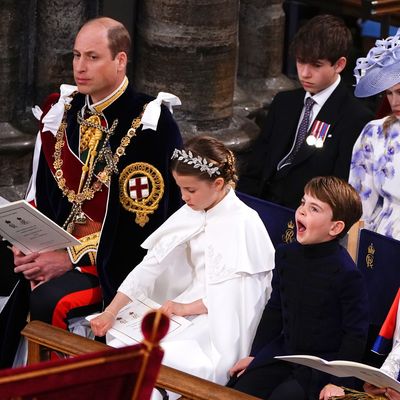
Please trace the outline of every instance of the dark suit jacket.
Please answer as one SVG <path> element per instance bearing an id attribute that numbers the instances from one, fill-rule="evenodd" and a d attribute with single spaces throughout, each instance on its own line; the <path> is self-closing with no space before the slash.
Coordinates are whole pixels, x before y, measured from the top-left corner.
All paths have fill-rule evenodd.
<path id="1" fill-rule="evenodd" d="M 255 358 L 248 369 L 268 365 L 276 355 L 305 354 L 317 356 L 329 360 L 347 360 L 360 361 L 364 352 L 369 322 L 366 285 L 361 274 L 345 249 L 335 240 L 329 242 L 303 246 L 296 242 L 291 244 L 278 246 L 275 259 L 276 263 L 272 283 L 272 295 L 265 308 L 253 343 L 251 353 Z M 317 393 L 329 381 L 339 384 L 343 382 L 338 378 L 330 377 L 322 373 L 314 374 L 313 390 Z M 308 386 L 307 382 L 301 382 Z"/>
<path id="2" fill-rule="evenodd" d="M 264 128 L 250 155 L 245 169 L 239 179 L 238 190 L 292 208 L 297 207 L 303 195 L 303 188 L 310 179 L 316 176 L 323 176 L 332 175 L 348 180 L 353 145 L 365 124 L 374 117 L 372 112 L 351 95 L 341 82 L 322 107 L 316 118 L 331 125 L 323 147 L 319 149 L 304 142 L 296 155 L 292 164 L 277 172 L 277 165 L 288 153 L 293 143 L 304 102 L 305 90 L 299 89 L 278 93 L 271 104 Z"/>

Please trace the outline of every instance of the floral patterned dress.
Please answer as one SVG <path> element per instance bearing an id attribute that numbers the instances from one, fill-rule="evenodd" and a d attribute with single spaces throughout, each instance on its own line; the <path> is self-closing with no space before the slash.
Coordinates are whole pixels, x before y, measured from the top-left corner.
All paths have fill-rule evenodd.
<path id="1" fill-rule="evenodd" d="M 363 214 L 362 218 L 365 222 L 365 228 L 396 239 L 400 239 L 400 121 L 394 122 L 384 136 L 382 128 L 385 118 L 369 122 L 364 128 L 354 146 L 352 157 L 349 180 L 350 184 L 357 190 L 361 197 L 363 208 Z"/>

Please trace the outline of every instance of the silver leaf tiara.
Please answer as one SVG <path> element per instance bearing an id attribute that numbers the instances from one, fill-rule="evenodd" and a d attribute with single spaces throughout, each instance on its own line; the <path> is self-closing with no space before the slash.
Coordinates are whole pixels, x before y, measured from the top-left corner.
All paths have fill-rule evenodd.
<path id="1" fill-rule="evenodd" d="M 216 175 L 220 175 L 219 167 L 214 166 L 213 162 L 209 162 L 206 158 L 202 158 L 201 156 L 193 156 L 193 154 L 189 149 L 187 152 L 184 150 L 175 149 L 170 159 L 177 159 L 182 162 L 193 166 L 193 168 L 198 169 L 203 172 L 207 172 L 211 178 L 214 174 Z"/>

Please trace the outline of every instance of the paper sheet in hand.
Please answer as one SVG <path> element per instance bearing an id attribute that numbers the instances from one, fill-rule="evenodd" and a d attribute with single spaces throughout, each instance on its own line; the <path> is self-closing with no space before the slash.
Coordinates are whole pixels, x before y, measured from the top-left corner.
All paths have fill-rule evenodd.
<path id="1" fill-rule="evenodd" d="M 148 298 L 143 296 L 135 299 L 125 307 L 121 309 L 113 326 L 109 331 L 109 334 L 120 340 L 127 345 L 135 344 L 141 342 L 143 339 L 141 328 L 142 317 L 153 309 L 158 309 L 161 305 Z M 170 319 L 170 323 L 169 330 L 166 337 L 170 337 L 177 334 L 185 329 L 187 326 L 192 325 L 190 321 L 183 317 L 173 315 Z M 95 316 L 90 316 L 86 318 L 91 319 Z"/>
<path id="2" fill-rule="evenodd" d="M 349 361 L 341 360 L 331 361 L 327 361 L 318 357 L 307 355 L 292 355 L 288 356 L 276 356 L 275 358 L 311 367 L 316 369 L 338 377 L 355 377 L 363 381 L 365 381 L 378 387 L 390 387 L 400 392 L 400 382 L 394 379 L 383 371 L 374 367 L 365 364 Z"/>
<path id="3" fill-rule="evenodd" d="M 0 235 L 11 243 L 25 254 L 36 252 L 42 252 L 51 251 L 79 244 L 79 241 L 39 211 L 24 200 L 7 203 L 0 206 Z"/>

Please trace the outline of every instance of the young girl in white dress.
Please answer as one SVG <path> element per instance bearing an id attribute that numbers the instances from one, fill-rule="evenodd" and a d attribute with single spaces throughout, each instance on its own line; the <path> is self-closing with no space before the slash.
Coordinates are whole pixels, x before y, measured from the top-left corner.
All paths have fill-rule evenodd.
<path id="1" fill-rule="evenodd" d="M 115 297 L 102 314 L 91 320 L 91 328 L 97 336 L 103 336 L 113 325 L 118 312 L 133 299 L 144 295 L 162 304 L 162 309 L 167 315 L 194 316 L 193 323 L 180 334 L 164 341 L 163 345 L 165 352 L 164 364 L 221 384 L 227 383 L 229 369 L 234 361 L 247 355 L 263 309 L 270 295 L 272 272 L 274 265 L 274 249 L 264 225 L 256 212 L 238 199 L 233 189 L 237 178 L 233 153 L 222 142 L 210 137 L 195 137 L 188 142 L 184 150 L 176 149 L 173 155 L 172 173 L 181 190 L 182 198 L 186 204 L 174 214 L 141 245 L 149 251 L 142 262 L 134 268 L 121 285 Z"/>

